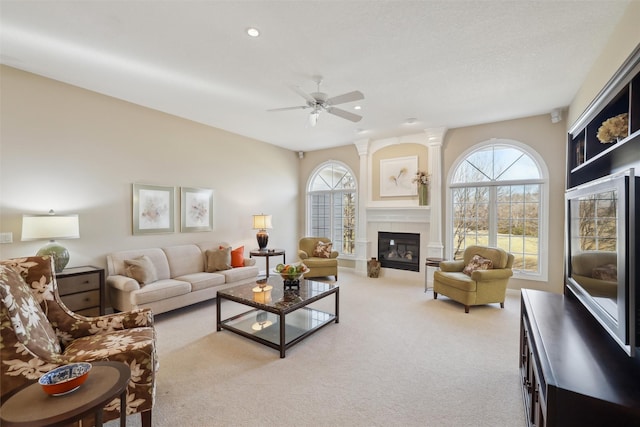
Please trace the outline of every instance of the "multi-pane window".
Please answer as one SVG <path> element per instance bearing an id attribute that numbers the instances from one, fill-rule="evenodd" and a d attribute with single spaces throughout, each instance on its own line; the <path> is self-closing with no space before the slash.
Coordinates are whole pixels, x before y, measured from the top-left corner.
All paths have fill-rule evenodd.
<path id="1" fill-rule="evenodd" d="M 355 251 L 356 228 L 356 184 L 352 173 L 343 165 L 337 162 L 331 162 L 321 166 L 310 178 L 307 192 L 308 198 L 308 207 L 309 219 L 307 229 L 310 236 L 327 237 L 333 241 L 333 249 L 343 254 L 353 255 Z"/>
<path id="2" fill-rule="evenodd" d="M 541 274 L 541 256 L 543 252 L 543 240 L 541 235 L 542 207 L 545 182 L 539 167 L 531 156 L 518 147 L 502 143 L 494 143 L 480 148 L 470 153 L 460 162 L 455 170 L 450 184 L 451 198 L 451 219 L 452 255 L 454 259 L 462 259 L 465 248 L 471 245 L 479 245 L 499 247 L 514 255 L 515 259 L 513 268 L 516 272 L 537 275 Z"/>

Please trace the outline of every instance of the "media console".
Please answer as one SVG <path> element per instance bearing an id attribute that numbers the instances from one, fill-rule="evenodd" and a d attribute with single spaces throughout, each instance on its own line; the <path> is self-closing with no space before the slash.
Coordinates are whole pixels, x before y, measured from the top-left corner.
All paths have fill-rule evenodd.
<path id="1" fill-rule="evenodd" d="M 640 426 L 640 362 L 638 358 L 629 358 L 619 347 L 613 339 L 572 295 L 560 295 L 547 292 L 523 289 L 521 300 L 520 368 L 527 425 L 540 427 L 605 426 Z"/>

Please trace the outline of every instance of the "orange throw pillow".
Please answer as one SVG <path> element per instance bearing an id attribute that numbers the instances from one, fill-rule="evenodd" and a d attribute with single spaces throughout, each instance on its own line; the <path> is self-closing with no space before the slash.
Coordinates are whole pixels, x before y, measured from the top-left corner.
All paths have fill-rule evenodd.
<path id="1" fill-rule="evenodd" d="M 244 265 L 244 246 L 241 246 L 231 251 L 231 263 L 232 267 L 243 267 Z"/>

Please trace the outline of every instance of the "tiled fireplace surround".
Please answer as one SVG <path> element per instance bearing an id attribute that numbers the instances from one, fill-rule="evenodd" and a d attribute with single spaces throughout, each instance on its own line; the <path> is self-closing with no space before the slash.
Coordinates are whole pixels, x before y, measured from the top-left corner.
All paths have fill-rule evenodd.
<path id="1" fill-rule="evenodd" d="M 420 272 L 382 268 L 380 275 L 389 277 L 402 278 L 409 281 L 423 283 L 425 276 L 425 257 L 443 257 L 442 231 L 442 163 L 441 148 L 445 129 L 427 129 L 421 134 L 373 141 L 367 140 L 356 141 L 360 162 L 359 193 L 367 197 L 359 197 L 359 224 L 366 224 L 366 227 L 358 227 L 356 250 L 356 270 L 360 273 L 366 274 L 367 261 L 373 257 L 377 257 L 377 240 L 379 231 L 420 233 Z M 385 147 L 404 143 L 424 144 L 428 149 L 428 172 L 431 176 L 429 206 L 418 206 L 417 198 L 402 200 L 385 200 L 381 198 L 374 199 L 371 193 L 372 171 L 372 154 Z"/>

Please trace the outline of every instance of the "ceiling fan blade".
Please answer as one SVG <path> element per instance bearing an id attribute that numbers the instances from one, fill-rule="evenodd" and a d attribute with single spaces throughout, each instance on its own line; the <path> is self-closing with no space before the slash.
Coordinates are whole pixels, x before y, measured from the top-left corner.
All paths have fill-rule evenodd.
<path id="1" fill-rule="evenodd" d="M 301 96 L 311 105 L 315 105 L 316 101 L 312 96 L 305 92 L 300 89 L 299 87 L 295 86 L 290 86 L 290 88 Z"/>
<path id="2" fill-rule="evenodd" d="M 325 110 L 329 113 L 340 117 L 349 120 L 353 122 L 357 122 L 361 120 L 362 116 L 337 108 L 333 107 L 329 107 Z"/>
<path id="3" fill-rule="evenodd" d="M 272 109 L 266 110 L 269 112 L 285 111 L 289 110 L 293 110 L 311 108 L 307 105 L 303 106 L 288 107 Z"/>
<path id="4" fill-rule="evenodd" d="M 326 102 L 331 105 L 336 105 L 344 103 L 351 102 L 364 99 L 364 95 L 359 91 L 354 91 L 347 93 L 330 98 Z"/>

